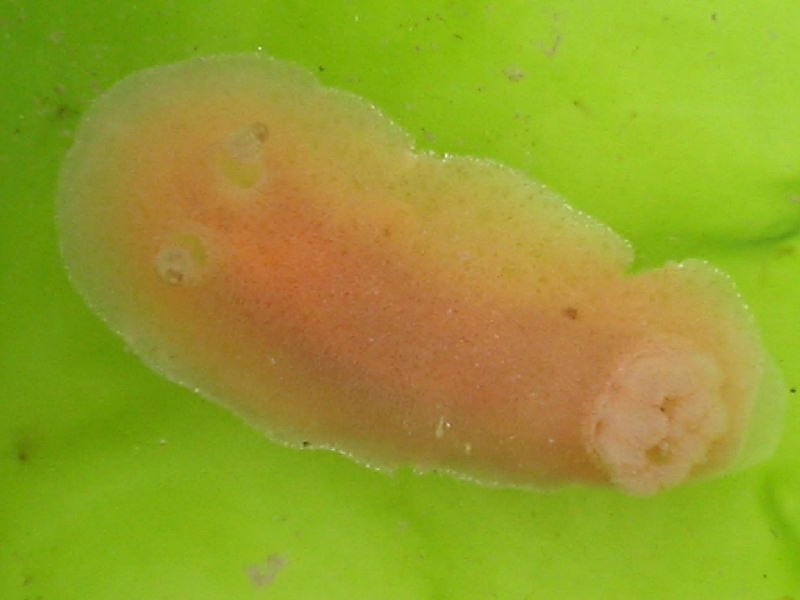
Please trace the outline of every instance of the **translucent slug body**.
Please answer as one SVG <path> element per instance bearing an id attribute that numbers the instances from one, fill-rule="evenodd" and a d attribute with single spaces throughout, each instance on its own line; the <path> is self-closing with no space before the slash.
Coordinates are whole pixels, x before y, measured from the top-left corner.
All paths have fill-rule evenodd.
<path id="1" fill-rule="evenodd" d="M 484 160 L 415 153 L 407 135 L 361 98 L 319 85 L 306 70 L 259 54 L 195 59 L 138 73 L 113 86 L 87 113 L 63 168 L 58 195 L 58 219 L 64 259 L 74 284 L 97 313 L 155 370 L 233 409 L 276 440 L 293 445 L 333 448 L 377 468 L 404 465 L 442 469 L 487 483 L 547 486 L 566 482 L 612 484 L 634 494 L 647 494 L 764 457 L 776 440 L 783 392 L 779 376 L 763 351 L 752 319 L 727 277 L 706 263 L 690 260 L 631 275 L 632 250 L 623 239 L 522 174 Z"/>

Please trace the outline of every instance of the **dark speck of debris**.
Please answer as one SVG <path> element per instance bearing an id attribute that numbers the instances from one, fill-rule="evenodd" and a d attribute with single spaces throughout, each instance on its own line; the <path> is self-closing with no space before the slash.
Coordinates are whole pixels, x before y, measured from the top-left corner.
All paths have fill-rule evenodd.
<path id="1" fill-rule="evenodd" d="M 578 316 L 578 310 L 574 307 L 569 307 L 565 308 L 563 312 L 564 312 L 565 316 L 572 320 L 576 320 Z"/>
<path id="2" fill-rule="evenodd" d="M 713 21 L 717 21 L 718 16 L 716 12 L 713 12 L 711 15 L 711 20 Z"/>
<path id="3" fill-rule="evenodd" d="M 325 70 L 325 67 L 321 65 L 319 65 L 318 68 L 319 71 L 322 72 Z"/>
<path id="4" fill-rule="evenodd" d="M 20 433 L 16 438 L 13 444 L 13 452 L 16 460 L 21 463 L 25 463 L 30 462 L 33 451 L 33 444 L 30 438 L 26 435 Z"/>
<path id="5" fill-rule="evenodd" d="M 518 66 L 512 65 L 502 70 L 504 74 L 510 81 L 515 82 L 520 80 L 525 77 L 525 72 L 521 70 Z"/>
<path id="6" fill-rule="evenodd" d="M 310 442 L 307 440 L 303 440 L 302 442 L 302 446 L 305 448 L 310 446 Z"/>
<path id="7" fill-rule="evenodd" d="M 62 104 L 58 104 L 52 114 L 53 120 L 63 120 L 73 118 L 79 116 L 79 111 L 65 104 L 61 103 Z"/>
<path id="8" fill-rule="evenodd" d="M 590 111 L 586 105 L 579 99 L 575 99 L 572 101 L 572 105 L 577 109 L 583 112 L 588 115 L 590 114 Z"/>
<path id="9" fill-rule="evenodd" d="M 545 47 L 542 43 L 540 46 L 543 51 L 546 55 L 551 56 L 555 55 L 558 50 L 560 44 L 562 39 L 561 34 L 557 34 L 554 39 L 552 43 L 549 47 Z"/>
<path id="10" fill-rule="evenodd" d="M 790 393 L 796 393 L 796 388 L 792 387 L 794 388 L 790 388 Z"/>
<path id="11" fill-rule="evenodd" d="M 247 572 L 252 583 L 257 587 L 262 587 L 272 582 L 280 570 L 284 568 L 288 561 L 287 557 L 277 554 L 272 554 L 267 557 L 266 561 L 256 564 L 247 566 Z"/>

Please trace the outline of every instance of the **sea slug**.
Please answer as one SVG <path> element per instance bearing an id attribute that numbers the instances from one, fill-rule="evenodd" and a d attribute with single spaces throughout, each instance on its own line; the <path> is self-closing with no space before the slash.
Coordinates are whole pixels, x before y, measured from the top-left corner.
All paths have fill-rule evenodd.
<path id="1" fill-rule="evenodd" d="M 101 96 L 86 113 L 63 167 L 57 195 L 57 218 L 63 255 L 71 280 L 93 309 L 155 370 L 236 411 L 275 440 L 292 445 L 332 448 L 371 466 L 446 470 L 485 483 L 546 487 L 564 483 L 611 484 L 633 494 L 648 494 L 764 457 L 774 443 L 781 418 L 782 380 L 762 347 L 753 319 L 727 276 L 703 261 L 689 260 L 631 274 L 632 250 L 626 241 L 526 175 L 489 161 L 415 151 L 408 135 L 360 97 L 322 86 L 304 69 L 272 57 L 246 54 L 197 58 L 132 74 Z"/>

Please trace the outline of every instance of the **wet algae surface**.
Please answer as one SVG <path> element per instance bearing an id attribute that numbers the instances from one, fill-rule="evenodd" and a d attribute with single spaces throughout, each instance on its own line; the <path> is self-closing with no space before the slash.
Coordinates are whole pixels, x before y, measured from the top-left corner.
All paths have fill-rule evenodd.
<path id="1" fill-rule="evenodd" d="M 796 331 L 800 208 L 800 123 L 794 103 L 800 49 L 791 35 L 800 13 L 790 2 L 657 7 L 624 1 L 583 7 L 577 3 L 405 3 L 403 8 L 361 3 L 235 3 L 196 5 L 149 3 L 120 7 L 97 3 L 81 7 L 13 2 L 0 9 L 0 46 L 11 59 L 3 82 L 0 235 L 0 366 L 4 383 L 0 407 L 0 589 L 6 598 L 173 597 L 377 598 L 685 598 L 793 598 L 800 589 L 800 492 L 796 391 L 800 352 Z M 153 373 L 87 309 L 68 282 L 58 250 L 54 197 L 58 170 L 81 116 L 102 90 L 139 68 L 222 52 L 262 52 L 295 62 L 327 85 L 366 97 L 409 134 L 417 150 L 475 156 L 501 162 L 541 182 L 633 243 L 638 271 L 693 257 L 710 261 L 729 273 L 758 322 L 764 344 L 785 376 L 788 407 L 783 435 L 774 456 L 756 467 L 638 499 L 610 489 L 575 486 L 547 492 L 482 486 L 435 471 L 420 475 L 407 466 L 391 472 L 368 470 L 326 450 L 299 450 L 275 444 L 219 407 Z M 247 184 L 249 174 L 234 167 L 226 175 Z"/>

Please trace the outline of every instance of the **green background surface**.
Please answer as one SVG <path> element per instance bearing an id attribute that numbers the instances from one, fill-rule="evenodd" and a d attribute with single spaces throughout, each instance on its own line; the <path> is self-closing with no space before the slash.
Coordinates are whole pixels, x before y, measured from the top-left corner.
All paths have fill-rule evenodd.
<path id="1" fill-rule="evenodd" d="M 273 444 L 227 412 L 150 372 L 93 316 L 69 285 L 58 256 L 53 217 L 53 194 L 58 168 L 80 115 L 101 90 L 135 69 L 201 54 L 258 49 L 306 65 L 324 82 L 365 96 L 414 134 L 420 148 L 490 157 L 530 173 L 633 241 L 642 267 L 691 256 L 708 258 L 732 274 L 762 326 L 764 337 L 792 387 L 800 385 L 800 243 L 800 3 L 793 0 L 703 1 L 515 1 L 215 0 L 51 2 L 4 0 L 0 8 L 0 598 L 12 600 L 127 599 L 672 599 L 800 599 L 800 414 L 790 391 L 786 430 L 775 457 L 760 467 L 642 500 L 610 490 L 570 488 L 551 493 L 485 488 L 437 474 L 372 472 L 330 452 L 290 450 Z"/>

